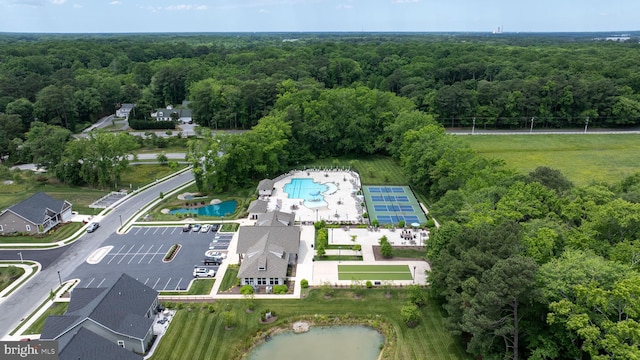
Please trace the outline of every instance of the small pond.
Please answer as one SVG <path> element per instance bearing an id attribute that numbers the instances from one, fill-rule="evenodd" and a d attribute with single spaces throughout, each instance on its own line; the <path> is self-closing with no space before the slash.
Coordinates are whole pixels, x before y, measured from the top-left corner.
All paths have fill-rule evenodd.
<path id="1" fill-rule="evenodd" d="M 193 208 L 187 209 L 186 208 L 174 209 L 170 211 L 170 214 L 188 214 L 186 213 L 196 214 L 199 216 L 219 216 L 217 217 L 232 215 L 235 211 L 238 203 L 234 200 L 228 200 L 230 201 L 225 201 L 218 204 L 213 204 L 197 208 Z"/>
<path id="2" fill-rule="evenodd" d="M 322 360 L 329 359 L 352 360 L 375 360 L 379 358 L 380 348 L 384 341 L 384 337 L 374 329 L 362 326 L 340 326 L 338 327 L 312 327 L 310 331 L 302 334 L 296 334 L 292 332 L 282 333 L 275 336 L 270 340 L 257 347 L 249 356 L 248 360 L 270 360 L 274 359 L 283 360 Z"/>

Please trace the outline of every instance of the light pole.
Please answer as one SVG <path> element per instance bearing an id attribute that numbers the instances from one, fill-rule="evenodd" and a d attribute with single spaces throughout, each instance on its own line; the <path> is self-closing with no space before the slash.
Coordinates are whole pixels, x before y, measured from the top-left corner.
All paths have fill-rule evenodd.
<path id="1" fill-rule="evenodd" d="M 476 119 L 477 118 L 473 117 L 472 122 L 472 134 L 473 136 L 475 129 L 475 125 Z"/>
<path id="2" fill-rule="evenodd" d="M 20 256 L 20 262 L 23 263 L 23 257 L 21 252 L 16 253 Z"/>
<path id="3" fill-rule="evenodd" d="M 534 122 L 535 117 L 532 117 L 531 119 L 531 123 L 530 134 L 533 130 Z"/>
<path id="4" fill-rule="evenodd" d="M 119 215 L 120 223 L 120 227 L 124 226 L 123 225 L 122 221 L 122 217 L 120 213 Z"/>
<path id="5" fill-rule="evenodd" d="M 589 117 L 586 117 L 585 124 L 584 133 L 587 133 L 588 125 L 589 121 Z"/>
<path id="6" fill-rule="evenodd" d="M 60 287 L 61 285 L 62 287 L 61 274 L 60 276 L 60 271 L 57 271 L 58 276 L 59 280 Z"/>
<path id="7" fill-rule="evenodd" d="M 416 267 L 414 264 L 413 269 L 414 270 L 413 274 L 414 272 L 413 277 L 413 282 L 415 285 L 415 277 L 416 271 Z"/>

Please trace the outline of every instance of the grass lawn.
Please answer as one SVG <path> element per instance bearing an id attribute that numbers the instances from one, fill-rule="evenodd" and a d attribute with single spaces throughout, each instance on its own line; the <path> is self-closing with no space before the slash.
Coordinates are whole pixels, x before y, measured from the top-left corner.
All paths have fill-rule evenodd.
<path id="1" fill-rule="evenodd" d="M 338 277 L 339 280 L 383 280 L 381 281 L 390 280 L 412 280 L 413 278 L 410 272 L 399 272 L 395 273 L 391 272 L 339 272 Z"/>
<path id="2" fill-rule="evenodd" d="M 333 159 L 328 159 L 318 160 L 307 165 L 307 167 L 341 167 L 346 168 L 350 167 L 358 171 L 361 177 L 361 181 L 363 185 L 389 185 L 408 184 L 404 176 L 401 167 L 395 160 L 390 157 L 384 156 L 371 156 L 358 158 L 344 157 Z"/>
<path id="3" fill-rule="evenodd" d="M 637 160 L 640 156 L 640 136 L 632 134 L 616 135 L 604 135 L 498 135 L 464 136 L 463 139 L 469 143 L 471 147 L 486 157 L 502 159 L 506 162 L 507 167 L 524 174 L 529 173 L 539 166 L 547 166 L 561 171 L 566 177 L 577 185 L 585 185 L 595 181 L 614 183 L 624 177 L 640 171 L 640 165 Z"/>
<path id="4" fill-rule="evenodd" d="M 256 309 L 251 313 L 246 313 L 246 301 L 219 301 L 212 303 L 185 305 L 191 309 L 179 310 L 161 341 L 152 358 L 153 360 L 182 359 L 187 353 L 191 359 L 214 360 L 240 359 L 245 352 L 258 343 L 257 338 L 263 338 L 269 329 L 275 327 L 290 328 L 293 321 L 304 317 L 316 324 L 333 325 L 363 323 L 383 328 L 388 335 L 381 359 L 405 360 L 422 359 L 439 360 L 472 359 L 464 350 L 464 345 L 445 330 L 441 311 L 437 305 L 428 305 L 421 309 L 422 317 L 420 324 L 412 329 L 407 328 L 401 320 L 400 309 L 406 304 L 408 291 L 401 289 L 391 289 L 391 299 L 385 298 L 385 289 L 366 289 L 360 299 L 355 299 L 353 292 L 346 289 L 337 289 L 331 298 L 325 299 L 321 290 L 311 290 L 306 298 L 299 300 L 255 300 Z M 231 330 L 225 330 L 221 313 L 229 311 L 235 314 L 236 324 Z M 276 314 L 277 320 L 271 324 L 260 324 L 258 320 L 262 311 L 269 310 Z M 210 312 L 208 305 L 213 305 L 216 311 Z"/>
<path id="5" fill-rule="evenodd" d="M 119 187 L 124 188 L 128 188 L 130 187 L 134 189 L 148 184 L 156 179 L 160 179 L 178 171 L 186 167 L 188 165 L 180 165 L 174 168 L 167 165 L 153 164 L 132 165 L 132 171 L 125 171 L 121 176 Z"/>
<path id="6" fill-rule="evenodd" d="M 212 288 L 215 282 L 215 279 L 195 279 L 191 284 L 188 291 L 184 291 L 166 292 L 164 291 L 160 292 L 160 295 L 206 295 L 210 294 Z"/>
<path id="7" fill-rule="evenodd" d="M 54 302 L 30 327 L 26 330 L 24 334 L 41 334 L 47 316 L 56 315 L 63 315 L 67 310 L 69 303 L 67 302 Z"/>
<path id="8" fill-rule="evenodd" d="M 219 289 L 220 292 L 228 290 L 233 287 L 237 285 L 238 281 L 237 279 L 237 275 L 239 270 L 239 266 L 235 265 L 229 265 L 225 273 L 221 283 Z"/>
<path id="9" fill-rule="evenodd" d="M 71 223 L 65 224 L 59 227 L 53 232 L 44 236 L 40 237 L 28 236 L 0 236 L 0 244 L 17 243 L 51 243 L 63 240 L 69 237 L 81 228 L 84 224 L 75 222 Z"/>
<path id="10" fill-rule="evenodd" d="M 370 272 L 409 272 L 409 265 L 338 265 L 338 272 L 359 272 L 363 273 Z"/>
<path id="11" fill-rule="evenodd" d="M 25 273 L 24 269 L 14 266 L 0 266 L 0 291 L 4 290 L 21 276 Z"/>
<path id="12" fill-rule="evenodd" d="M 424 259 L 426 256 L 426 250 L 423 248 L 419 250 L 417 249 L 412 249 L 400 248 L 394 247 L 392 253 L 393 257 L 400 258 L 407 258 Z"/>

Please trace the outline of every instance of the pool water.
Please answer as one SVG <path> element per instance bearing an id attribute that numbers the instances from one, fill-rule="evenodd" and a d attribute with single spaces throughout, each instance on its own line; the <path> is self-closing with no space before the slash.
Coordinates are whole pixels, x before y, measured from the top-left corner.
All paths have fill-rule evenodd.
<path id="1" fill-rule="evenodd" d="M 219 216 L 217 217 L 232 215 L 235 211 L 238 203 L 234 200 L 228 200 L 230 201 L 225 201 L 218 204 L 213 204 L 198 208 L 188 209 L 183 208 L 171 210 L 169 214 L 196 214 L 199 216 Z"/>
<path id="2" fill-rule="evenodd" d="M 338 326 L 340 327 L 313 328 L 308 332 L 301 334 L 296 334 L 289 332 L 276 335 L 269 341 L 257 347 L 249 356 L 249 360 L 297 360 L 301 359 L 310 360 L 338 359 L 345 360 L 376 360 L 380 352 L 380 347 L 383 343 L 384 337 L 373 329 L 361 326 Z"/>
<path id="3" fill-rule="evenodd" d="M 314 182 L 313 179 L 307 178 L 293 178 L 290 183 L 285 184 L 284 188 L 284 192 L 288 194 L 289 198 L 294 198 L 306 200 L 311 201 L 317 201 L 323 199 L 322 193 L 326 192 L 329 188 L 327 185 L 319 183 Z"/>

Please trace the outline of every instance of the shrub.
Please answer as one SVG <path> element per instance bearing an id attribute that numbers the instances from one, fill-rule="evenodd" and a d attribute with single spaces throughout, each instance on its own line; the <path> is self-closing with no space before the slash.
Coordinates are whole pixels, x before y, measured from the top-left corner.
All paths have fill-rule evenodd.
<path id="1" fill-rule="evenodd" d="M 376 219 L 375 219 L 371 222 L 372 226 L 377 227 L 379 226 L 379 221 Z"/>
<path id="2" fill-rule="evenodd" d="M 224 325 L 226 328 L 230 328 L 236 325 L 236 315 L 234 312 L 230 311 L 225 311 L 221 314 L 223 321 Z"/>
<path id="3" fill-rule="evenodd" d="M 404 220 L 400 220 L 398 224 L 398 225 L 400 228 L 404 228 L 406 224 Z"/>
<path id="4" fill-rule="evenodd" d="M 301 288 L 305 289 L 308 288 L 309 284 L 308 285 L 308 280 L 306 279 L 302 279 L 300 283 L 301 284 Z"/>
<path id="5" fill-rule="evenodd" d="M 254 293 L 254 288 L 250 285 L 245 285 L 241 287 L 240 292 L 241 294 L 245 295 L 249 295 Z"/>
<path id="6" fill-rule="evenodd" d="M 286 294 L 288 289 L 286 285 L 275 285 L 273 288 L 273 293 L 276 294 Z"/>
<path id="7" fill-rule="evenodd" d="M 367 217 L 368 219 L 368 213 L 367 212 L 363 212 L 362 217 L 366 219 Z"/>
<path id="8" fill-rule="evenodd" d="M 401 308 L 401 316 L 406 325 L 410 328 L 413 328 L 419 324 L 420 320 L 420 313 L 417 306 L 415 304 L 409 303 Z"/>
<path id="9" fill-rule="evenodd" d="M 367 280 L 366 283 L 366 288 L 371 289 L 373 286 L 372 282 L 369 280 Z"/>
<path id="10" fill-rule="evenodd" d="M 414 285 L 410 287 L 410 291 L 408 295 L 408 301 L 413 304 L 419 307 L 425 306 L 427 303 L 427 293 L 417 285 Z"/>
<path id="11" fill-rule="evenodd" d="M 316 249 L 317 255 L 320 258 L 324 257 L 324 256 L 326 253 L 324 244 L 320 243 L 317 247 Z"/>
<path id="12" fill-rule="evenodd" d="M 434 228 L 435 226 L 435 221 L 433 219 L 429 219 L 426 223 L 426 227 L 429 228 Z"/>
<path id="13" fill-rule="evenodd" d="M 380 248 L 381 255 L 385 258 L 391 258 L 393 255 L 393 249 L 390 243 L 388 241 L 383 243 L 382 244 Z"/>

